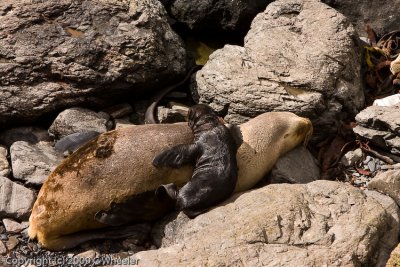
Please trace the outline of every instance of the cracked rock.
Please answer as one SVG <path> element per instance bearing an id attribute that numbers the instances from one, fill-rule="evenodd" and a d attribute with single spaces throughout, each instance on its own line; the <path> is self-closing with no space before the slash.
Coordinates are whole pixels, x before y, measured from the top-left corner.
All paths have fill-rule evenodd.
<path id="1" fill-rule="evenodd" d="M 181 40 L 168 24 L 166 11 L 158 0 L 142 0 L 122 1 L 118 0 L 98 1 L 78 1 L 70 0 L 48 1 L 35 1 L 17 0 L 15 1 L 0 1 L 0 100 L 0 124 L 29 122 L 42 116 L 65 108 L 87 104 L 99 108 L 115 103 L 117 99 L 128 95 L 135 96 L 153 92 L 166 85 L 176 82 L 176 77 L 185 73 L 185 61 L 186 53 Z"/>
<path id="2" fill-rule="evenodd" d="M 370 106 L 358 113 L 355 119 L 359 125 L 354 128 L 353 131 L 360 136 L 370 141 L 374 144 L 383 149 L 390 150 L 392 154 L 400 155 L 400 105 L 396 105 L 394 106 Z"/>
<path id="3" fill-rule="evenodd" d="M 178 215 L 166 217 L 160 233 L 162 247 L 156 250 L 138 252 L 134 257 L 139 260 L 139 266 L 231 266 L 245 262 L 250 266 L 384 266 L 389 257 L 391 250 L 398 244 L 399 226 L 399 209 L 388 196 L 369 196 L 363 191 L 343 183 L 319 180 L 305 185 L 274 184 L 236 195 L 214 208 L 190 221 L 182 212 Z"/>
<path id="4" fill-rule="evenodd" d="M 196 73 L 196 84 L 191 85 L 194 96 L 199 102 L 209 104 L 229 122 L 239 124 L 262 113 L 272 111 L 290 111 L 309 118 L 313 121 L 315 132 L 313 138 L 324 139 L 337 126 L 337 115 L 343 112 L 343 116 L 354 115 L 365 105 L 361 84 L 359 47 L 357 41 L 355 30 L 343 15 L 319 1 L 283 0 L 273 2 L 261 13 L 256 16 L 246 37 L 243 47 L 230 45 L 214 52 L 205 66 Z"/>

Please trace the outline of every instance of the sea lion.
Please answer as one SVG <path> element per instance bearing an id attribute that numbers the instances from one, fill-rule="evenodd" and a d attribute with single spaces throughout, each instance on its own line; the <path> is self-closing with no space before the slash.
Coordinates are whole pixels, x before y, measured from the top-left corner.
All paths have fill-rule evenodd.
<path id="1" fill-rule="evenodd" d="M 122 203 L 128 199 L 134 199 L 129 206 L 137 213 L 138 222 L 160 218 L 165 211 L 154 199 L 152 193 L 162 184 L 174 183 L 179 187 L 183 186 L 190 178 L 193 172 L 193 166 L 183 166 L 179 169 L 167 168 L 158 169 L 152 165 L 152 160 L 160 151 L 178 144 L 188 144 L 193 142 L 193 135 L 187 124 L 157 124 L 127 127 L 102 134 L 81 147 L 61 163 L 49 176 L 43 185 L 39 193 L 30 217 L 29 238 L 37 238 L 43 247 L 53 250 L 60 250 L 73 247 L 86 240 L 81 237 L 82 233 L 75 233 L 80 231 L 105 227 L 105 225 L 96 221 L 95 214 L 99 211 L 109 209 L 112 203 Z M 309 138 L 312 132 L 312 124 L 309 120 L 288 112 L 274 112 L 262 114 L 239 126 L 238 130 L 243 141 L 237 152 L 238 176 L 235 192 L 243 191 L 251 188 L 269 172 L 279 157 Z"/>
<path id="2" fill-rule="evenodd" d="M 207 210 L 209 208 L 225 200 L 233 193 L 237 179 L 237 167 L 236 156 L 237 146 L 231 132 L 220 120 L 218 116 L 213 109 L 206 105 L 200 104 L 190 107 L 188 114 L 188 125 L 192 129 L 194 137 L 193 143 L 189 144 L 178 145 L 163 151 L 154 158 L 153 165 L 157 167 L 169 167 L 178 168 L 186 164 L 195 163 L 194 171 L 190 181 L 183 186 L 179 191 L 174 183 L 160 186 L 156 191 L 156 195 L 167 194 L 171 199 L 176 200 L 176 210 L 182 210 L 188 217 L 193 218 Z"/>

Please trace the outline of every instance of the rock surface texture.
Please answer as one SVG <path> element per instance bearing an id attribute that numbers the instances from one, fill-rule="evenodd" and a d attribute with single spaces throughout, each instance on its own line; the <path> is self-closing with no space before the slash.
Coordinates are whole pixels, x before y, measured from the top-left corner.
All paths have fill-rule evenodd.
<path id="1" fill-rule="evenodd" d="M 171 29 L 167 22 L 165 9 L 158 0 L 108 1 L 75 1 L 71 0 L 51 1 L 39 1 L 19 0 L 0 2 L 0 88 L 0 123 L 20 123 L 63 108 L 85 104 L 103 106 L 115 96 L 129 93 L 136 94 L 151 91 L 173 81 L 174 77 L 185 72 L 185 51 L 179 38 Z"/>
<path id="2" fill-rule="evenodd" d="M 11 172 L 10 165 L 7 158 L 8 153 L 6 147 L 0 145 L 0 176 L 3 177 L 7 177 L 10 173 Z"/>
<path id="3" fill-rule="evenodd" d="M 27 184 L 34 185 L 41 185 L 46 179 L 50 172 L 56 168 L 59 163 L 63 160 L 63 154 L 56 152 L 51 143 L 47 142 L 39 142 L 35 144 L 31 144 L 23 141 L 17 141 L 11 146 L 10 150 L 13 173 L 14 178 L 24 180 Z"/>
<path id="4" fill-rule="evenodd" d="M 358 126 L 353 129 L 355 133 L 369 140 L 374 144 L 384 149 L 388 149 L 392 154 L 400 155 L 400 105 L 393 106 L 370 106 L 360 112 L 356 117 L 356 121 L 358 122 Z"/>
<path id="5" fill-rule="evenodd" d="M 373 190 L 379 191 L 383 194 L 387 195 L 394 199 L 400 207 L 400 170 L 396 169 L 398 170 L 392 170 L 381 173 L 374 177 L 368 185 L 368 189 Z"/>
<path id="6" fill-rule="evenodd" d="M 318 180 L 320 177 L 320 169 L 318 165 L 318 161 L 314 157 L 307 149 L 305 146 L 300 145 L 296 148 L 290 151 L 278 159 L 275 165 L 270 174 L 270 182 L 273 183 L 300 183 L 300 184 L 312 182 Z"/>
<path id="7" fill-rule="evenodd" d="M 360 82 L 360 57 L 354 29 L 343 15 L 319 1 L 282 0 L 271 3 L 264 12 L 259 14 L 252 22 L 251 28 L 246 37 L 244 47 L 228 45 L 212 54 L 209 61 L 196 75 L 196 84 L 193 89 L 194 96 L 201 102 L 209 104 L 220 113 L 227 114 L 225 120 L 235 123 L 241 123 L 261 113 L 271 111 L 290 111 L 313 120 L 316 131 L 328 131 L 327 127 L 319 127 L 329 123 L 331 132 L 335 125 L 337 113 L 343 112 L 355 115 L 365 102 Z"/>
<path id="8" fill-rule="evenodd" d="M 107 113 L 101 112 L 98 113 L 87 109 L 81 108 L 73 108 L 62 111 L 53 122 L 49 129 L 49 134 L 53 136 L 56 139 L 60 139 L 68 135 L 80 132 L 95 131 L 99 133 L 104 133 L 112 128 L 112 123 L 109 119 L 111 118 Z"/>
<path id="9" fill-rule="evenodd" d="M 166 1 L 162 1 L 171 17 L 177 21 L 186 25 L 190 29 L 207 33 L 209 34 L 221 32 L 230 32 L 237 31 L 243 33 L 247 31 L 253 18 L 259 13 L 263 11 L 272 0 L 218 0 L 214 1 L 202 0 L 197 1 L 187 0 L 178 0 Z"/>
<path id="10" fill-rule="evenodd" d="M 0 177 L 0 218 L 12 218 L 20 220 L 27 219 L 31 212 L 31 209 L 36 198 L 34 192 L 4 177 Z"/>
<path id="11" fill-rule="evenodd" d="M 242 265 L 257 266 L 384 266 L 392 249 L 397 245 L 399 230 L 399 210 L 392 199 L 375 192 L 379 197 L 369 196 L 362 191 L 351 186 L 336 182 L 324 181 L 318 181 L 303 185 L 290 185 L 286 184 L 272 185 L 238 195 L 214 209 L 191 220 L 180 213 L 176 219 L 166 223 L 161 249 L 141 252 L 135 255 L 141 266 L 238 266 Z"/>
<path id="12" fill-rule="evenodd" d="M 400 23 L 398 19 L 398 15 L 400 3 L 400 0 L 387 0 L 375 1 L 353 0 L 322 0 L 322 2 L 326 3 L 334 8 L 343 14 L 354 24 L 357 31 L 361 36 L 367 36 L 367 35 L 364 29 L 366 24 L 368 24 L 376 31 L 381 34 L 400 29 Z"/>

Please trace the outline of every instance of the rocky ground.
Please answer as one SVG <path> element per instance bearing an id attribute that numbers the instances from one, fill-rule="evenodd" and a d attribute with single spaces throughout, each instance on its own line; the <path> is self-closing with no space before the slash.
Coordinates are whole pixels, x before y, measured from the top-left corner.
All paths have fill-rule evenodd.
<path id="1" fill-rule="evenodd" d="M 137 264 L 144 266 L 373 266 L 399 266 L 399 245 L 400 215 L 400 92 L 396 84 L 400 37 L 396 31 L 400 29 L 396 11 L 388 6 L 399 5 L 400 1 L 375 4 L 358 1 L 279 0 L 275 1 L 218 0 L 211 8 L 209 1 L 200 1 L 196 4 L 186 0 L 104 1 L 38 1 L 17 0 L 0 2 L 0 189 L 0 266 L 124 266 Z M 191 220 L 181 213 L 174 213 L 151 225 L 141 237 L 88 242 L 68 251 L 54 252 L 43 249 L 35 240 L 28 240 L 26 230 L 31 209 L 41 186 L 52 170 L 82 144 L 100 134 L 115 129 L 144 123 L 144 114 L 155 92 L 180 80 L 194 62 L 206 63 L 184 86 L 177 88 L 163 99 L 157 109 L 156 116 L 161 123 L 185 121 L 189 106 L 196 102 L 209 104 L 229 123 L 241 123 L 264 112 L 289 111 L 311 119 L 314 126 L 314 133 L 307 145 L 292 150 L 279 160 L 272 171 L 256 189 L 236 195 L 214 209 Z M 187 36 L 198 36 L 196 40 L 188 42 Z"/>

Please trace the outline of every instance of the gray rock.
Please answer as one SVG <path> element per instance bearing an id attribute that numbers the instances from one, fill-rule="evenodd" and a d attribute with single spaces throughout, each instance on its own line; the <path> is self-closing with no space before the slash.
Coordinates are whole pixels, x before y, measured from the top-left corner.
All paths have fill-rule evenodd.
<path id="1" fill-rule="evenodd" d="M 139 261 L 139 266 L 233 266 L 245 264 L 249 266 L 384 266 L 392 249 L 398 242 L 399 227 L 398 218 L 398 207 L 395 213 L 387 211 L 381 200 L 377 201 L 374 197 L 366 195 L 363 191 L 342 183 L 329 181 L 317 181 L 304 185 L 276 184 L 236 195 L 221 205 L 191 220 L 182 215 L 167 224 L 166 229 L 171 225 L 180 225 L 170 227 L 171 231 L 165 231 L 161 248 L 157 250 L 139 252 L 135 256 Z"/>
<path id="2" fill-rule="evenodd" d="M 354 128 L 353 131 L 360 136 L 371 141 L 374 144 L 381 148 L 390 150 L 394 154 L 400 155 L 400 105 L 396 105 L 394 106 L 370 106 L 358 113 L 355 118 L 359 125 Z"/>
<path id="3" fill-rule="evenodd" d="M 225 119 L 229 122 L 239 124 L 259 114 L 270 111 L 290 111 L 312 119 L 316 132 L 315 136 L 325 140 L 324 135 L 330 134 L 336 126 L 338 114 L 342 112 L 355 115 L 365 102 L 361 85 L 359 49 L 354 29 L 345 17 L 326 5 L 317 1 L 284 0 L 271 3 L 264 12 L 256 16 L 246 37 L 244 47 L 228 45 L 212 54 L 208 62 L 196 75 L 196 83 L 192 89 L 195 98 L 200 102 L 210 104 L 216 111 L 226 115 Z"/>
<path id="4" fill-rule="evenodd" d="M 265 8 L 273 0 L 218 0 L 214 1 L 202 0 L 195 1 L 187 0 L 172 0 L 170 1 L 163 1 L 171 17 L 177 21 L 184 24 L 194 31 L 206 32 L 208 34 L 219 33 L 223 32 L 227 33 L 235 31 L 241 33 L 245 33 L 248 29 L 252 20 L 258 13 L 262 12 Z"/>
<path id="5" fill-rule="evenodd" d="M 24 180 L 27 184 L 38 185 L 42 184 L 50 173 L 63 159 L 62 154 L 57 152 L 52 146 L 52 144 L 48 142 L 39 142 L 35 144 L 31 144 L 23 141 L 18 141 L 13 144 L 10 149 L 11 159 L 14 178 Z"/>
<path id="6" fill-rule="evenodd" d="M 347 152 L 342 158 L 341 161 L 343 165 L 347 167 L 352 166 L 362 158 L 363 154 L 362 150 L 360 148 L 356 149 L 357 150 Z"/>
<path id="7" fill-rule="evenodd" d="M 8 179 L 4 177 L 0 177 L 0 218 L 7 218 L 5 217 L 21 220 L 27 219 L 30 214 L 32 207 L 36 197 L 33 191 Z"/>
<path id="8" fill-rule="evenodd" d="M 98 107 L 105 107 L 121 96 L 149 93 L 176 81 L 176 77 L 185 73 L 185 51 L 181 40 L 170 27 L 164 7 L 156 0 L 143 0 L 75 1 L 71 0 L 49 1 L 38 1 L 16 0 L 10 5 L 9 1 L 0 1 L 0 56 L 1 60 L 0 71 L 0 97 L 2 101 L 0 105 L 0 124 L 12 122 L 29 122 L 42 115 L 69 107 L 87 104 Z"/>
<path id="9" fill-rule="evenodd" d="M 389 106 L 400 105 L 400 94 L 395 94 L 379 99 L 375 99 L 373 103 L 373 106 Z"/>
<path id="10" fill-rule="evenodd" d="M 387 195 L 393 198 L 397 203 L 400 207 L 400 172 L 399 168 L 394 170 L 390 170 L 385 172 L 382 172 L 377 175 L 370 181 L 368 185 L 368 189 L 373 190 L 375 190 L 379 192 Z"/>
<path id="11" fill-rule="evenodd" d="M 7 158 L 8 154 L 7 149 L 6 147 L 0 145 L 0 177 L 7 177 L 10 173 L 11 172 L 10 165 Z"/>
<path id="12" fill-rule="evenodd" d="M 13 220 L 9 219 L 5 218 L 7 219 L 3 219 L 3 223 L 7 232 L 10 233 L 19 233 L 23 230 L 27 228 L 30 225 L 28 224 L 30 223 L 26 222 L 19 223 Z"/>
<path id="13" fill-rule="evenodd" d="M 318 166 L 318 162 L 308 150 L 305 146 L 300 145 L 296 148 L 290 151 L 279 159 L 276 163 L 270 174 L 270 183 L 297 183 L 302 184 L 307 183 L 318 180 L 320 177 L 320 170 Z"/>
<path id="14" fill-rule="evenodd" d="M 350 22 L 354 24 L 359 35 L 366 36 L 367 35 L 364 29 L 368 23 L 376 32 L 381 34 L 400 29 L 400 23 L 398 20 L 398 9 L 392 7 L 398 7 L 400 4 L 400 0 L 363 1 L 365 0 L 323 0 L 321 1 L 328 4 L 346 16 Z"/>
<path id="15" fill-rule="evenodd" d="M 73 108 L 62 111 L 53 122 L 49 129 L 49 133 L 57 139 L 60 139 L 66 136 L 79 132 L 85 132 L 94 131 L 99 133 L 103 133 L 111 129 L 112 123 L 110 125 L 109 117 L 104 118 L 104 113 L 99 113 L 92 111 L 88 109 L 80 108 Z"/>
<path id="16" fill-rule="evenodd" d="M 387 130 L 400 135 L 400 105 L 396 105 L 394 106 L 370 106 L 366 108 L 359 113 L 358 113 L 356 117 L 356 121 L 362 126 L 378 130 L 388 131 Z"/>
<path id="17" fill-rule="evenodd" d="M 31 143 L 36 143 L 40 141 L 51 141 L 50 137 L 47 131 L 47 130 L 41 128 L 35 127 L 16 127 L 18 128 L 13 128 L 0 132 L 0 142 L 8 147 L 10 147 L 14 142 L 19 141 L 23 141 Z"/>

